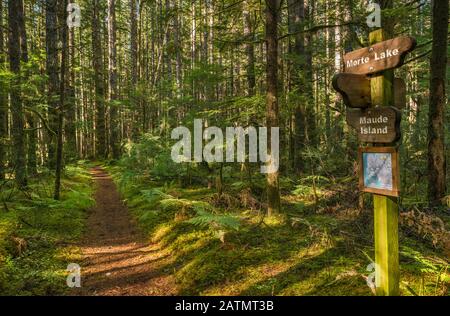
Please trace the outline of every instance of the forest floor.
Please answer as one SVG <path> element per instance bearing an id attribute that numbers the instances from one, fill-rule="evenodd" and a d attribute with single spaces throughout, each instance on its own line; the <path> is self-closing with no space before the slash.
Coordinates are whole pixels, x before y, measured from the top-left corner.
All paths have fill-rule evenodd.
<path id="1" fill-rule="evenodd" d="M 41 169 L 39 174 L 29 178 L 27 190 L 18 190 L 12 181 L 1 182 L 0 189 L 0 295 L 61 295 L 70 290 L 66 283 L 68 263 L 79 263 L 80 257 L 79 241 L 84 235 L 84 231 L 88 210 L 94 205 L 92 185 L 92 178 L 84 162 L 66 165 L 65 172 L 62 182 L 61 199 L 57 201 L 53 199 L 54 179 L 52 173 Z"/>
<path id="2" fill-rule="evenodd" d="M 87 232 L 81 244 L 81 251 L 83 255 L 82 267 L 82 286 L 77 292 L 81 295 L 169 295 L 177 293 L 172 275 L 164 273 L 162 268 L 167 264 L 167 257 L 159 250 L 158 245 L 147 241 L 138 229 L 127 208 L 123 203 L 110 176 L 101 167 L 95 167 L 90 170 L 95 183 L 95 193 L 94 197 L 96 202 L 87 221 Z"/>
<path id="3" fill-rule="evenodd" d="M 63 180 L 61 200 L 56 202 L 52 197 L 53 178 L 48 172 L 32 178 L 26 191 L 17 190 L 11 181 L 5 183 L 0 195 L 0 295 L 373 295 L 366 281 L 373 271 L 369 269 L 374 251 L 373 244 L 373 212 L 370 203 L 362 211 L 355 208 L 358 197 L 355 182 L 341 179 L 316 181 L 316 187 L 305 177 L 295 187 L 282 178 L 282 214 L 266 217 L 261 199 L 264 180 L 255 179 L 251 189 L 246 189 L 247 183 L 228 180 L 221 195 L 201 183 L 186 184 L 162 179 L 140 168 L 135 169 L 118 164 L 81 161 L 67 166 Z M 418 234 L 402 223 L 399 236 L 401 295 L 450 295 L 449 255 L 438 245 L 434 245 L 428 235 Z M 81 265 L 81 288 L 74 289 L 66 286 L 67 268 L 71 262 Z M 447 226 L 450 222 L 446 210 L 438 214 Z"/>
<path id="4" fill-rule="evenodd" d="M 112 177 L 138 228 L 146 237 L 153 252 L 144 255 L 149 262 L 143 273 L 129 272 L 129 284 L 136 279 L 143 293 L 152 293 L 188 295 L 373 295 L 366 281 L 373 271 L 369 269 L 373 252 L 373 215 L 370 207 L 361 211 L 356 210 L 353 196 L 346 183 L 321 184 L 316 191 L 318 201 L 314 201 L 314 191 L 307 182 L 292 193 L 283 188 L 283 214 L 267 217 L 255 194 L 249 191 L 229 184 L 221 195 L 203 185 L 187 185 L 159 180 L 147 172 L 130 170 L 119 165 L 103 165 Z M 408 231 L 403 229 L 400 237 L 401 295 L 449 295 L 448 263 L 444 254 Z M 162 290 L 153 287 L 160 281 Z"/>

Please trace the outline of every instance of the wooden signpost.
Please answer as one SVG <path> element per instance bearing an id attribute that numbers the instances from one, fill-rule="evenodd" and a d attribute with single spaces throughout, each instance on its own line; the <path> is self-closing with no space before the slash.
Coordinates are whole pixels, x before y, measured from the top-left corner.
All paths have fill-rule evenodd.
<path id="1" fill-rule="evenodd" d="M 391 143 L 397 141 L 400 137 L 400 125 L 401 115 L 400 111 L 393 107 L 377 107 L 375 108 L 369 108 L 361 110 L 353 109 L 348 109 L 346 118 L 349 125 L 356 129 L 358 136 L 358 140 L 362 142 L 381 143 Z"/>
<path id="2" fill-rule="evenodd" d="M 404 58 L 408 52 L 412 51 L 416 45 L 415 38 L 403 36 L 404 37 L 399 37 L 374 44 L 369 47 L 359 49 L 351 52 L 344 55 L 344 70 L 346 73 L 361 74 L 374 74 L 401 66 L 403 63 Z"/>
<path id="3" fill-rule="evenodd" d="M 333 77 L 332 84 L 335 90 L 340 93 L 346 106 L 353 108 L 365 108 L 371 106 L 371 96 L 370 79 L 368 76 L 349 73 L 338 73 Z M 394 106 L 399 109 L 403 109 L 406 105 L 406 85 L 403 79 L 399 78 L 394 78 Z"/>
<path id="4" fill-rule="evenodd" d="M 373 193 L 374 211 L 375 263 L 375 284 L 377 296 L 399 295 L 398 228 L 398 206 L 397 199 L 399 192 L 398 152 L 395 142 L 401 138 L 400 127 L 401 114 L 399 110 L 406 105 L 406 91 L 404 81 L 398 78 L 394 79 L 393 69 L 402 65 L 406 54 L 414 49 L 416 45 L 415 39 L 405 36 L 387 40 L 383 30 L 379 29 L 369 34 L 369 47 L 356 50 L 344 55 L 344 73 L 335 75 L 333 82 L 333 88 L 341 94 L 345 104 L 349 107 L 347 111 L 347 123 L 356 129 L 359 141 L 375 145 L 371 147 L 360 147 L 359 152 L 360 175 L 359 182 L 361 191 Z"/>
<path id="5" fill-rule="evenodd" d="M 349 73 L 340 73 L 335 75 L 332 82 L 333 88 L 341 94 L 344 102 L 348 106 L 354 108 L 364 108 L 369 107 L 371 103 L 370 94 L 370 78 L 364 75 L 353 74 Z"/>

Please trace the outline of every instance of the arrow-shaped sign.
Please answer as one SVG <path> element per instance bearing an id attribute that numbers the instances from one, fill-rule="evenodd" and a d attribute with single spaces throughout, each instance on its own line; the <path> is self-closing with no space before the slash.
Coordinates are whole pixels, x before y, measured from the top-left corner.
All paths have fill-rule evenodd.
<path id="1" fill-rule="evenodd" d="M 414 38 L 407 36 L 402 36 L 375 44 L 369 47 L 362 48 L 348 53 L 343 56 L 345 73 L 364 74 L 374 74 L 383 71 L 401 66 L 407 53 L 413 50 L 416 46 L 416 42 Z"/>
<path id="2" fill-rule="evenodd" d="M 340 93 L 346 106 L 353 108 L 366 108 L 371 106 L 371 101 L 370 78 L 364 75 L 353 74 L 349 73 L 338 73 L 333 77 L 332 84 L 335 90 Z M 394 104 L 396 108 L 401 109 L 405 107 L 406 103 L 406 86 L 404 80 L 399 78 L 394 78 L 394 97 L 395 99 Z"/>
<path id="3" fill-rule="evenodd" d="M 348 106 L 354 108 L 362 108 L 369 107 L 371 104 L 370 83 L 370 79 L 364 75 L 353 74 L 349 73 L 337 73 L 333 78 L 332 84 L 334 89 L 341 94 L 344 102 Z"/>

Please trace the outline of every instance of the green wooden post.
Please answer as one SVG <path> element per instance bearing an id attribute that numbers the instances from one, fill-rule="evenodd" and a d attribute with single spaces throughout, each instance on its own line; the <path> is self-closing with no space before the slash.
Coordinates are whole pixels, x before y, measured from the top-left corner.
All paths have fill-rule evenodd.
<path id="1" fill-rule="evenodd" d="M 373 196 L 374 206 L 374 223 L 376 276 L 375 279 L 376 294 L 380 296 L 392 296 L 399 295 L 399 265 L 398 242 L 398 203 L 397 198 L 374 194 Z M 371 97 L 372 105 L 387 106 L 394 104 L 393 85 L 393 70 L 383 72 L 380 76 L 371 78 Z M 382 29 L 379 29 L 370 33 L 369 40 L 370 45 L 387 39 Z M 391 144 L 382 144 L 386 146 Z"/>

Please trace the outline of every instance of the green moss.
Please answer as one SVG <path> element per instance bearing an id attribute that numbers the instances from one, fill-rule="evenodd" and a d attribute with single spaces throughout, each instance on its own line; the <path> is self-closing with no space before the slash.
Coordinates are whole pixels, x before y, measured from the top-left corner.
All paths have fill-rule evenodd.
<path id="1" fill-rule="evenodd" d="M 326 207 L 341 202 L 340 198 L 328 192 L 326 186 L 330 185 L 327 179 L 316 179 L 319 203 L 313 203 L 310 178 L 301 183 L 308 190 L 301 194 L 283 195 L 284 212 L 276 216 L 262 218 L 260 212 L 242 209 L 224 209 L 210 204 L 213 190 L 195 187 L 184 188 L 162 182 L 156 183 L 150 179 L 139 178 L 137 186 L 123 187 L 121 191 L 137 220 L 152 242 L 157 242 L 162 250 L 170 254 L 173 259 L 163 270 L 174 275 L 180 294 L 191 295 L 373 295 L 365 279 L 371 272 L 366 270 L 373 256 L 373 219 L 370 211 L 358 215 L 344 216 L 334 213 L 323 212 Z M 444 289 L 446 274 L 438 269 L 422 269 L 417 267 L 420 255 L 432 258 L 439 258 L 439 253 L 419 245 L 416 255 L 408 256 L 401 254 L 401 280 L 408 285 L 402 284 L 402 295 L 412 295 L 407 287 L 424 295 L 435 295 L 433 286 Z M 194 225 L 189 214 L 179 217 L 175 216 L 184 210 L 194 209 L 198 204 L 218 215 L 232 214 L 241 221 L 239 230 L 227 230 L 221 241 L 214 226 Z M 131 176 L 119 168 L 111 168 L 118 184 Z M 417 244 L 414 239 L 401 235 L 401 245 Z M 160 192 L 147 198 L 142 190 Z M 232 184 L 228 195 L 238 194 Z M 441 283 L 435 282 L 440 272 Z M 289 182 L 286 186 L 296 190 Z"/>
<path id="2" fill-rule="evenodd" d="M 0 210 L 0 295 L 55 295 L 64 294 L 67 289 L 65 280 L 67 264 L 80 259 L 80 251 L 74 244 L 81 236 L 83 232 L 88 208 L 93 205 L 91 179 L 86 167 L 82 165 L 68 165 L 62 183 L 61 201 L 56 201 L 51 198 L 53 180 L 51 176 L 44 174 L 37 179 L 32 178 L 27 195 L 16 191 L 10 196 L 3 195 L 8 210 Z M 22 248 L 12 239 L 21 240 L 25 243 Z"/>

